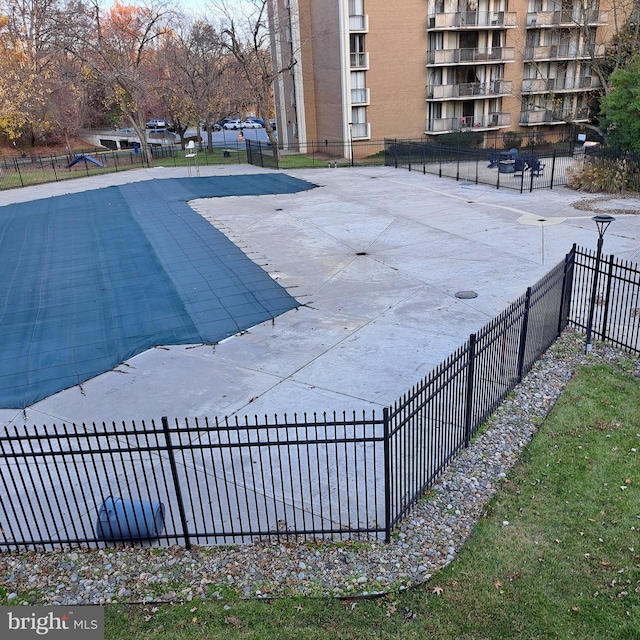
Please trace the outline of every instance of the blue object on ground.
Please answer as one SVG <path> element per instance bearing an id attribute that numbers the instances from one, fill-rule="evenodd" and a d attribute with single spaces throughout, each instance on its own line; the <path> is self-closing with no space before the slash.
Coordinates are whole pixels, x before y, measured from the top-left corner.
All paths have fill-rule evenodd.
<path id="1" fill-rule="evenodd" d="M 96 537 L 101 540 L 132 540 L 155 539 L 161 534 L 164 527 L 164 519 L 165 509 L 162 503 L 156 502 L 124 499 L 110 496 L 103 501 L 98 510 L 98 517 L 95 528 Z"/>
<path id="2" fill-rule="evenodd" d="M 281 174 L 260 174 L 244 176 L 152 180 L 0 207 L 0 335 L 0 408 L 25 408 L 39 400 L 105 372 L 137 354 L 158 345 L 214 343 L 298 306 L 294 298 L 227 238 L 187 204 L 191 198 L 288 193 L 314 188 L 313 184 Z"/>
<path id="3" fill-rule="evenodd" d="M 105 167 L 105 164 L 104 164 L 92 156 L 87 155 L 83 154 L 75 154 L 74 159 L 70 163 L 66 165 L 66 168 L 70 168 L 79 162 L 83 161 L 92 163 L 100 167 Z"/>

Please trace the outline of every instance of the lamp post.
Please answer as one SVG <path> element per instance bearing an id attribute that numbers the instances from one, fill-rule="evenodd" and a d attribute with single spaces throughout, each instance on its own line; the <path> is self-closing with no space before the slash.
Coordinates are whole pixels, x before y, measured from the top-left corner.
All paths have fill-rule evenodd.
<path id="1" fill-rule="evenodd" d="M 354 123 L 350 122 L 348 123 L 349 127 L 350 149 L 350 154 L 351 164 L 352 168 L 354 166 L 353 147 L 353 124 Z"/>
<path id="2" fill-rule="evenodd" d="M 592 220 L 596 223 L 599 235 L 597 245 L 597 249 L 591 296 L 590 306 L 587 324 L 586 345 L 585 353 L 588 354 L 592 351 L 592 327 L 594 315 L 597 291 L 597 287 L 604 234 L 609 226 L 615 219 L 614 217 L 606 214 L 592 216 Z"/>

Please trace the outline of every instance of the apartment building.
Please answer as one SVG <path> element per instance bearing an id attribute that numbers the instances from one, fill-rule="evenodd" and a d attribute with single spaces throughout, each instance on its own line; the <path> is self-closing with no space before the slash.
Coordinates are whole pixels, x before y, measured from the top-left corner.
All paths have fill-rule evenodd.
<path id="1" fill-rule="evenodd" d="M 482 132 L 538 131 L 548 136 L 566 136 L 572 123 L 586 122 L 600 79 L 594 70 L 613 31 L 613 11 L 603 4 L 610 0 L 382 0 L 268 0 L 272 32 L 272 56 L 276 69 L 291 69 L 279 75 L 274 90 L 280 143 L 284 146 L 303 149 L 311 141 L 379 140 L 388 137 L 413 138 L 466 130 Z M 625 20 L 622 12 L 614 18 L 619 26 Z"/>

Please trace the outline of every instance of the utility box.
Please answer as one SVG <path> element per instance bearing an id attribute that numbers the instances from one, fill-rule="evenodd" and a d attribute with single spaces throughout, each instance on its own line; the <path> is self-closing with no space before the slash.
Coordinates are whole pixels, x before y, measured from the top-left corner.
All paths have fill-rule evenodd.
<path id="1" fill-rule="evenodd" d="M 164 527 L 164 505 L 159 502 L 132 500 L 109 496 L 103 502 L 98 511 L 98 517 L 95 529 L 96 535 L 99 539 L 115 541 L 120 540 L 133 540 L 152 539 L 156 538 L 161 534 Z"/>

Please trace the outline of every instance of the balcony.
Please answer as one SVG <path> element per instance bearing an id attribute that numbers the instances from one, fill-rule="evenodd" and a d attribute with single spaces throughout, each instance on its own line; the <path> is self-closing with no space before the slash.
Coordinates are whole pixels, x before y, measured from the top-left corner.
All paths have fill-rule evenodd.
<path id="1" fill-rule="evenodd" d="M 514 61 L 514 47 L 496 47 L 492 48 L 445 49 L 428 51 L 428 56 L 427 65 L 474 64 L 482 63 L 493 64 L 499 62 L 510 62 Z"/>
<path id="2" fill-rule="evenodd" d="M 466 11 L 461 12 L 452 12 L 448 13 L 440 12 L 428 16 L 428 29 L 454 29 L 486 27 L 487 29 L 494 28 L 508 28 L 517 26 L 517 14 L 514 12 Z"/>
<path id="3" fill-rule="evenodd" d="M 370 104 L 370 88 L 362 88 L 360 89 L 351 89 L 351 104 L 361 106 Z"/>
<path id="4" fill-rule="evenodd" d="M 368 69 L 369 65 L 369 56 L 368 52 L 361 52 L 357 53 L 351 52 L 350 55 L 350 65 L 351 69 L 358 69 L 363 70 Z"/>
<path id="5" fill-rule="evenodd" d="M 585 121 L 589 119 L 589 109 L 586 107 L 576 109 L 555 111 L 540 109 L 525 111 L 521 111 L 519 124 L 522 126 L 551 125 L 564 124 L 579 121 Z"/>
<path id="6" fill-rule="evenodd" d="M 512 81 L 493 81 L 486 83 L 472 83 L 450 84 L 430 85 L 427 90 L 427 99 L 434 100 L 467 99 L 471 97 L 485 98 L 486 97 L 496 97 L 512 94 Z"/>
<path id="7" fill-rule="evenodd" d="M 522 87 L 522 93 L 537 93 L 560 92 L 582 91 L 590 89 L 601 87 L 600 79 L 596 76 L 583 76 L 576 78 L 550 78 L 546 79 L 540 78 L 523 80 Z"/>
<path id="8" fill-rule="evenodd" d="M 349 15 L 349 32 L 369 32 L 369 22 L 368 15 Z"/>
<path id="9" fill-rule="evenodd" d="M 581 45 L 569 42 L 564 44 L 529 47 L 525 47 L 524 58 L 525 61 L 537 61 L 567 59 L 584 59 L 599 58 L 604 56 L 605 48 L 605 44 Z"/>
<path id="10" fill-rule="evenodd" d="M 608 24 L 608 11 L 590 10 L 585 11 L 580 7 L 576 7 L 575 10 L 570 9 L 557 11 L 537 12 L 527 13 L 527 28 L 546 28 L 559 26 L 570 27 L 581 27 L 586 25 L 597 26 L 602 26 Z"/>
<path id="11" fill-rule="evenodd" d="M 426 134 L 437 134 L 455 131 L 475 131 L 490 130 L 510 126 L 511 118 L 511 113 L 495 113 L 481 116 L 468 117 L 440 118 L 434 119 L 427 123 Z"/>
<path id="12" fill-rule="evenodd" d="M 370 123 L 350 123 L 351 138 L 352 140 L 367 139 L 371 139 L 370 127 L 371 127 Z"/>

